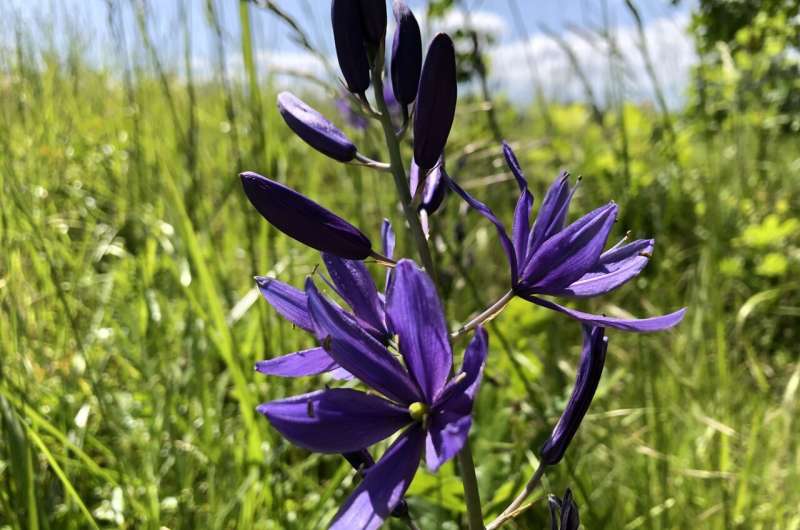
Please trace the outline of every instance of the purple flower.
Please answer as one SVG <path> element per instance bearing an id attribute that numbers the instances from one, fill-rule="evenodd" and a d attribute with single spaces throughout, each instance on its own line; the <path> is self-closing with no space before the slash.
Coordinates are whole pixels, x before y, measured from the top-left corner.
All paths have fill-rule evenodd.
<path id="1" fill-rule="evenodd" d="M 516 205 L 511 238 L 507 234 L 505 227 L 488 207 L 471 196 L 450 179 L 450 186 L 471 206 L 494 224 L 510 265 L 513 291 L 517 296 L 539 305 L 565 314 L 587 324 L 638 332 L 657 331 L 673 327 L 683 319 L 685 308 L 667 315 L 642 319 L 622 319 L 590 314 L 565 307 L 536 295 L 542 295 L 589 298 L 610 292 L 638 275 L 648 262 L 654 246 L 654 240 L 638 240 L 603 251 L 617 215 L 618 206 L 612 202 L 594 210 L 566 226 L 567 211 L 575 188 L 569 189 L 568 173 L 562 173 L 547 192 L 533 227 L 528 224 L 533 198 L 518 162 L 510 147 L 504 142 L 503 147 L 504 155 L 520 189 L 520 195 Z"/>
<path id="2" fill-rule="evenodd" d="M 306 245 L 323 252 L 327 252 L 343 258 L 360 260 L 372 255 L 371 243 L 365 235 L 351 224 L 291 188 L 252 172 L 245 172 L 240 175 L 248 199 L 264 218 L 279 230 Z"/>
<path id="3" fill-rule="evenodd" d="M 355 159 L 357 148 L 347 136 L 320 113 L 289 92 L 281 92 L 277 99 L 279 111 L 287 125 L 302 139 L 313 148 L 330 157 L 341 162 L 349 162 Z"/>
<path id="4" fill-rule="evenodd" d="M 419 200 L 420 223 L 427 238 L 429 234 L 429 216 L 436 212 L 444 201 L 449 187 L 448 183 L 449 177 L 446 172 L 443 157 L 440 156 L 439 160 L 435 166 L 431 168 L 420 184 L 420 168 L 412 158 L 409 173 L 410 192 L 413 198 L 417 193 L 421 193 Z M 421 184 L 423 189 L 418 189 Z"/>
<path id="5" fill-rule="evenodd" d="M 400 502 L 415 474 L 424 451 L 428 469 L 435 470 L 461 450 L 470 429 L 473 400 L 479 385 L 487 352 L 487 334 L 479 327 L 466 350 L 461 371 L 455 378 L 449 378 L 452 361 L 452 352 L 442 307 L 430 278 L 410 260 L 400 260 L 393 273 L 386 302 L 386 315 L 396 335 L 401 363 L 388 348 L 320 295 L 310 278 L 306 283 L 308 306 L 317 335 L 333 360 L 377 393 L 341 388 L 320 391 L 263 404 L 257 408 L 281 434 L 297 445 L 312 451 L 327 453 L 349 453 L 368 447 L 402 430 L 399 436 L 365 477 L 335 517 L 331 528 L 341 530 L 378 528 Z"/>
<path id="6" fill-rule="evenodd" d="M 414 141 L 414 158 L 421 169 L 428 170 L 434 167 L 446 144 L 454 118 L 457 99 L 457 88 L 455 54 L 453 43 L 448 34 L 440 33 L 431 41 L 422 69 L 419 84 L 413 125 Z"/>
<path id="7" fill-rule="evenodd" d="M 333 0 L 331 4 L 331 17 L 337 58 L 348 90 L 357 94 L 363 94 L 370 85 L 370 69 L 362 18 L 361 6 L 359 0 Z"/>
<path id="8" fill-rule="evenodd" d="M 378 292 L 369 272 L 361 261 L 342 259 L 331 254 L 323 253 L 323 260 L 330 276 L 333 290 L 350 306 L 351 313 L 339 308 L 344 318 L 352 320 L 381 342 L 387 345 L 392 335 L 386 313 L 384 295 Z M 320 346 L 258 362 L 254 369 L 264 374 L 287 377 L 309 376 L 327 372 L 336 378 L 349 378 L 350 374 L 345 370 Z M 300 329 L 314 333 L 313 319 L 308 309 L 306 293 L 276 279 L 265 277 L 256 277 L 258 288 L 262 295 L 278 313 Z M 393 253 L 395 236 L 389 221 L 385 219 L 382 228 L 383 254 L 391 259 Z M 390 268 L 387 272 L 387 285 L 391 272 Z"/>
<path id="9" fill-rule="evenodd" d="M 567 487 L 562 501 L 555 496 L 550 494 L 548 501 L 551 517 L 551 530 L 578 530 L 580 526 L 579 512 L 573 497 L 571 490 Z"/>
<path id="10" fill-rule="evenodd" d="M 579 427 L 592 401 L 602 374 L 606 355 L 608 340 L 602 327 L 592 327 L 584 325 L 583 330 L 584 337 L 583 348 L 575 382 L 568 404 L 551 434 L 541 449 L 540 458 L 545 465 L 555 465 L 560 461 Z"/>
<path id="11" fill-rule="evenodd" d="M 416 98 L 422 62 L 422 45 L 420 29 L 417 21 L 413 14 L 404 1 L 400 0 L 394 0 L 393 11 L 397 25 L 393 39 L 391 55 L 391 80 L 393 89 L 398 101 L 404 105 L 410 105 Z"/>

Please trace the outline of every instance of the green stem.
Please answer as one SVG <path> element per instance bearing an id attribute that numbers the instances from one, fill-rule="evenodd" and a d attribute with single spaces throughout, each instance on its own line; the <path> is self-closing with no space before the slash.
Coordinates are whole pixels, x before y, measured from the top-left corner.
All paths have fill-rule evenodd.
<path id="1" fill-rule="evenodd" d="M 374 94 L 380 115 L 380 120 L 383 130 L 390 157 L 390 169 L 393 176 L 398 195 L 401 200 L 403 211 L 414 239 L 421 262 L 432 278 L 434 283 L 438 285 L 438 277 L 433 258 L 413 204 L 400 150 L 400 144 L 395 132 L 388 108 L 383 95 L 383 84 L 380 68 L 374 68 L 372 77 Z M 474 530 L 484 530 L 480 499 L 474 464 L 468 438 L 458 456 L 469 521 L 469 529 Z"/>
<path id="2" fill-rule="evenodd" d="M 432 255 L 415 210 L 412 205 L 412 200 L 401 154 L 399 141 L 395 135 L 395 131 L 387 105 L 383 96 L 383 82 L 379 73 L 373 76 L 373 85 L 376 102 L 380 113 L 380 119 L 390 156 L 390 170 L 393 176 L 396 188 L 402 204 L 404 215 L 409 225 L 422 264 L 438 285 L 438 279 Z"/>

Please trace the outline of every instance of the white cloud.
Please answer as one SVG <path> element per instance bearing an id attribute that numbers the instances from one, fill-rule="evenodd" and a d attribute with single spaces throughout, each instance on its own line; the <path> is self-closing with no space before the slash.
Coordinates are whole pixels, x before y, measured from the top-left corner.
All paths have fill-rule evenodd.
<path id="1" fill-rule="evenodd" d="M 552 38 L 544 34 L 536 34 L 526 41 L 518 40 L 490 49 L 492 81 L 517 101 L 530 101 L 535 93 L 535 78 L 541 84 L 547 97 L 559 100 L 585 100 L 584 91 L 566 54 Z M 687 32 L 688 18 L 684 13 L 672 18 L 659 18 L 646 23 L 644 31 L 659 82 L 671 105 L 679 102 L 687 85 L 689 69 L 696 60 L 693 44 Z M 591 42 L 575 33 L 565 33 L 560 36 L 573 51 L 597 98 L 602 102 L 606 99 L 611 88 L 611 77 L 607 44 L 596 37 Z M 623 59 L 625 97 L 639 101 L 652 98 L 652 84 L 647 74 L 640 50 L 639 37 L 635 27 L 618 28 L 615 34 L 618 48 Z"/>

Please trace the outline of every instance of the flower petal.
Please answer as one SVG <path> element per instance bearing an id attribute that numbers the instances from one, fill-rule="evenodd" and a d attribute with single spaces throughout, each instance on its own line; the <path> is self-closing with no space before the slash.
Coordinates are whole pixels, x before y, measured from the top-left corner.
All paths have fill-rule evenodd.
<path id="1" fill-rule="evenodd" d="M 506 231 L 505 227 L 487 206 L 473 197 L 459 186 L 451 177 L 448 182 L 452 190 L 458 194 L 469 206 L 477 211 L 495 225 L 499 238 L 507 257 L 511 271 L 512 281 L 512 285 L 516 285 L 518 277 L 518 265 L 513 244 Z"/>
<path id="2" fill-rule="evenodd" d="M 617 215 L 617 206 L 612 202 L 589 213 L 543 243 L 531 257 L 522 274 L 520 285 L 522 292 L 549 294 L 557 291 L 578 279 L 596 264 L 606 244 L 609 234 Z"/>
<path id="3" fill-rule="evenodd" d="M 567 405 L 558 422 L 540 452 L 541 461 L 547 465 L 554 465 L 560 461 L 581 423 L 592 401 L 601 377 L 605 360 L 608 340 L 604 335 L 604 329 L 600 327 L 594 327 L 583 325 L 584 338 L 580 364 L 577 371 L 576 381 Z"/>
<path id="4" fill-rule="evenodd" d="M 638 240 L 602 254 L 596 265 L 580 278 L 559 292 L 553 294 L 568 296 L 583 297 L 591 297 L 607 293 L 622 285 L 638 275 L 647 264 L 654 248 L 654 240 Z"/>
<path id="5" fill-rule="evenodd" d="M 422 392 L 426 403 L 431 404 L 444 385 L 452 365 L 452 352 L 449 342 L 449 336 L 441 304 L 434 285 L 428 275 L 409 260 L 403 259 L 396 265 L 391 289 L 387 294 L 387 315 L 391 322 L 394 332 L 398 335 L 399 349 L 412 376 Z"/>
<path id="6" fill-rule="evenodd" d="M 402 499 L 417 470 L 425 439 L 424 432 L 418 423 L 410 428 L 394 442 L 373 468 L 370 469 L 365 478 L 338 512 L 331 525 L 329 530 L 374 530 L 378 528 Z"/>
<path id="7" fill-rule="evenodd" d="M 291 442 L 310 451 L 329 453 L 352 452 L 372 445 L 386 438 L 411 421 L 408 411 L 380 397 L 351 389 L 334 389 L 315 392 L 262 404 L 257 407 L 258 412 L 266 416 L 274 427 Z"/>
<path id="8" fill-rule="evenodd" d="M 288 377 L 294 377 L 309 376 L 331 371 L 335 370 L 340 367 L 328 354 L 322 347 L 316 347 L 287 354 L 267 360 L 257 362 L 255 366 L 256 371 L 269 375 Z"/>
<path id="9" fill-rule="evenodd" d="M 512 231 L 512 237 L 514 246 L 516 253 L 516 260 L 518 264 L 524 263 L 527 256 L 528 241 L 530 236 L 530 213 L 533 203 L 533 197 L 528 189 L 528 185 L 515 154 L 507 143 L 503 141 L 503 150 L 507 163 L 513 174 L 520 189 L 520 195 L 515 210 Z"/>
<path id="10" fill-rule="evenodd" d="M 637 332 L 652 332 L 665 330 L 674 327 L 682 320 L 686 311 L 686 307 L 666 315 L 641 319 L 624 319 L 591 314 L 568 308 L 547 300 L 532 296 L 520 296 L 524 299 L 541 306 L 563 313 L 570 317 L 589 325 L 609 327 L 626 331 Z"/>
<path id="11" fill-rule="evenodd" d="M 346 259 L 364 259 L 372 253 L 371 243 L 363 233 L 345 220 L 289 187 L 252 172 L 245 172 L 240 175 L 246 195 L 252 204 L 264 218 L 279 230 L 298 241 L 319 251 L 332 253 Z"/>
<path id="12" fill-rule="evenodd" d="M 485 363 L 488 346 L 488 339 L 485 331 L 479 327 L 467 348 L 462 366 L 461 375 L 450 382 L 443 392 L 441 398 L 431 411 L 429 428 L 426 440 L 426 465 L 433 472 L 460 451 L 467 439 L 472 422 L 471 416 L 474 397 L 477 392 Z"/>
<path id="13" fill-rule="evenodd" d="M 289 285 L 272 278 L 266 277 L 255 277 L 258 288 L 262 295 L 279 314 L 298 327 L 307 331 L 313 331 L 313 323 L 307 309 L 306 296 L 303 292 Z"/>
<path id="14" fill-rule="evenodd" d="M 346 260 L 327 253 L 322 253 L 323 260 L 337 291 L 352 309 L 355 316 L 360 320 L 364 322 L 380 335 L 386 335 L 385 318 L 383 308 L 378 293 L 371 275 L 362 261 L 354 260 Z"/>
<path id="15" fill-rule="evenodd" d="M 535 252 L 542 243 L 563 229 L 571 199 L 575 189 L 570 192 L 568 180 L 570 174 L 564 170 L 550 187 L 547 192 L 537 215 L 536 221 L 528 243 L 529 254 Z"/>
<path id="16" fill-rule="evenodd" d="M 306 282 L 306 291 L 308 298 L 308 307 L 314 321 L 317 336 L 332 358 L 342 367 L 369 386 L 392 399 L 405 404 L 409 404 L 418 400 L 419 394 L 415 384 L 409 377 L 403 367 L 381 343 L 362 329 L 353 321 L 347 318 L 329 301 L 319 294 L 312 281 L 309 277 Z"/>

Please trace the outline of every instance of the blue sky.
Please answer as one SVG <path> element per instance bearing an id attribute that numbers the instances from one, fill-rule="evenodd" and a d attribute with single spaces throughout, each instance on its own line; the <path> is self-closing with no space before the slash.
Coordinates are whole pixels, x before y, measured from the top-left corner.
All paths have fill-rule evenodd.
<path id="1" fill-rule="evenodd" d="M 495 36 L 495 45 L 487 51 L 492 64 L 491 83 L 494 89 L 505 92 L 518 101 L 530 101 L 536 83 L 551 97 L 566 99 L 579 98 L 582 94 L 566 57 L 553 40 L 542 31 L 545 27 L 562 35 L 575 52 L 601 98 L 609 88 L 607 83 L 609 67 L 604 48 L 599 39 L 585 39 L 586 33 L 604 27 L 604 18 L 613 29 L 625 60 L 625 90 L 628 97 L 639 100 L 648 99 L 651 89 L 637 48 L 638 36 L 622 0 L 470 0 L 458 2 L 459 8 L 444 21 L 429 23 L 425 18 L 425 0 L 410 0 L 410 4 L 427 34 L 439 30 L 452 30 L 468 23 Z M 17 21 L 32 29 L 35 37 L 62 49 L 67 41 L 79 37 L 87 53 L 96 64 L 114 68 L 119 66 L 108 26 L 108 2 L 102 0 L 6 0 L 0 8 L 0 18 L 15 23 L 5 24 L 1 42 L 9 40 Z M 179 66 L 183 47 L 182 9 L 190 23 L 193 64 L 197 74 L 211 73 L 214 59 L 214 46 L 205 11 L 205 0 L 113 0 L 122 17 L 132 50 L 137 50 L 136 27 L 131 5 L 142 3 L 150 10 L 148 30 L 167 65 Z M 639 0 L 636 4 L 644 17 L 648 42 L 658 70 L 659 79 L 672 102 L 679 101 L 687 80 L 687 72 L 694 60 L 691 42 L 685 31 L 693 1 L 683 2 L 676 9 L 666 0 Z M 260 71 L 274 73 L 288 69 L 325 77 L 325 71 L 320 62 L 295 45 L 285 25 L 265 10 L 252 7 L 252 16 L 256 53 Z M 277 0 L 278 4 L 301 24 L 324 55 L 333 60 L 333 45 L 329 22 L 329 0 Z M 224 28 L 227 61 L 234 75 L 241 70 L 239 10 L 239 0 L 214 0 Z M 295 82 L 282 75 L 279 82 Z"/>

